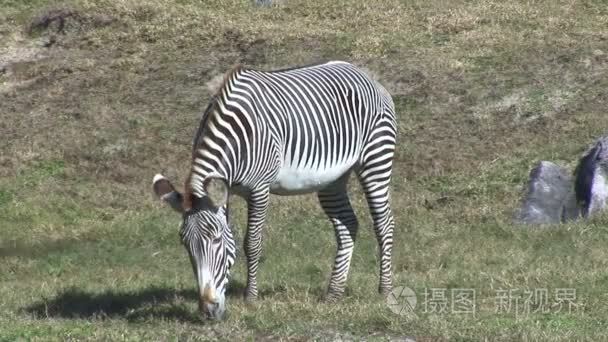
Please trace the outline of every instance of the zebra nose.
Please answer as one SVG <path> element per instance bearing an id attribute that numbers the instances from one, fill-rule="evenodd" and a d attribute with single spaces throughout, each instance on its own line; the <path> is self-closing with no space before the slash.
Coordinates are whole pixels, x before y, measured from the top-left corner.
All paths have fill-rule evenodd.
<path id="1" fill-rule="evenodd" d="M 199 301 L 199 309 L 202 314 L 209 318 L 216 320 L 221 319 L 223 315 L 224 311 L 223 305 L 220 305 L 219 300 L 214 289 L 206 285 L 202 292 L 201 290 Z"/>
<path id="2" fill-rule="evenodd" d="M 217 303 L 217 299 L 216 294 L 214 289 L 208 285 L 206 285 L 203 290 L 201 294 L 201 301 L 206 304 L 215 304 Z"/>
<path id="3" fill-rule="evenodd" d="M 206 318 L 214 320 L 218 320 L 222 319 L 224 314 L 225 308 L 223 307 L 219 304 L 209 304 L 203 303 L 202 301 L 200 302 L 199 303 L 201 315 L 202 313 Z"/>

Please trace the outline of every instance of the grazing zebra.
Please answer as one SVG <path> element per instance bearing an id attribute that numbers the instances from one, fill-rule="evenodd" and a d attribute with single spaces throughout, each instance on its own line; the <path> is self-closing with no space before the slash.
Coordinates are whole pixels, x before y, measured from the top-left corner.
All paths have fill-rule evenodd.
<path id="1" fill-rule="evenodd" d="M 266 218 L 270 194 L 289 195 L 317 192 L 320 204 L 334 226 L 337 243 L 337 252 L 325 300 L 337 300 L 344 292 L 358 226 L 347 192 L 347 180 L 352 170 L 356 173 L 365 193 L 372 217 L 380 255 L 380 272 L 379 291 L 385 295 L 392 287 L 391 260 L 394 222 L 389 203 L 389 190 L 396 137 L 395 109 L 391 96 L 384 88 L 350 63 L 334 61 L 323 64 L 268 72 L 238 67 L 230 71 L 205 111 L 193 143 L 191 168 L 186 181 L 184 195 L 178 192 L 162 174 L 154 177 L 154 189 L 157 195 L 183 214 L 183 223 L 180 234 L 191 259 L 200 295 L 199 306 L 202 312 L 212 318 L 221 318 L 225 310 L 225 292 L 229 269 L 234 261 L 234 242 L 228 223 L 227 201 L 229 192 L 245 197 L 248 205 L 248 221 L 244 247 L 247 260 L 248 275 L 245 296 L 250 300 L 258 297 L 257 272 L 261 253 L 262 229 Z"/>

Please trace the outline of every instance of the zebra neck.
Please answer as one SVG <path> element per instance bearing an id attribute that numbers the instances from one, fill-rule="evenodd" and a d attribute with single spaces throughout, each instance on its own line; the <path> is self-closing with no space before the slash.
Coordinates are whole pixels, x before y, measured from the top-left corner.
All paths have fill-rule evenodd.
<path id="1" fill-rule="evenodd" d="M 241 145 L 235 143 L 235 138 L 231 125 L 227 125 L 226 121 L 220 118 L 218 99 L 211 105 L 212 107 L 205 115 L 203 119 L 193 147 L 193 153 L 192 166 L 190 180 L 190 185 L 195 195 L 200 196 L 203 192 L 203 185 L 205 180 L 209 177 L 213 177 L 220 178 L 226 181 L 230 187 L 239 171 L 239 164 L 237 159 L 238 151 L 234 148 Z"/>
<path id="2" fill-rule="evenodd" d="M 204 185 L 206 180 L 210 178 L 218 178 L 224 180 L 229 187 L 233 184 L 233 178 L 230 173 L 224 162 L 213 159 L 215 158 L 204 157 L 208 154 L 199 150 L 192 162 L 192 169 L 188 180 L 189 184 L 187 184 L 193 194 L 198 197 L 203 197 L 205 193 Z"/>

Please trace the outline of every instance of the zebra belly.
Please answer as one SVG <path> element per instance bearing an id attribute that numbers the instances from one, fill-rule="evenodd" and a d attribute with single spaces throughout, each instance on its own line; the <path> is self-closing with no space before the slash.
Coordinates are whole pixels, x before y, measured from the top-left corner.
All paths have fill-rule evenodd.
<path id="1" fill-rule="evenodd" d="M 271 185 L 270 189 L 271 193 L 279 195 L 294 195 L 315 192 L 324 188 L 330 185 L 352 170 L 358 160 L 356 158 L 340 164 L 333 165 L 329 168 L 319 169 L 299 168 L 287 165 L 282 167 L 275 182 Z"/>

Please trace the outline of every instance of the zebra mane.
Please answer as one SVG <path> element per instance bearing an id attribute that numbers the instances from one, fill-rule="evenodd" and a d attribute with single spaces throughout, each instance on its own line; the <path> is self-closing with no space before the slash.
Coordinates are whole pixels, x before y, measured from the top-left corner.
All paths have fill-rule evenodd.
<path id="1" fill-rule="evenodd" d="M 199 144 L 201 136 L 206 126 L 209 119 L 216 108 L 219 99 L 223 90 L 232 79 L 235 78 L 240 71 L 245 70 L 245 67 L 241 64 L 237 64 L 228 71 L 223 77 L 222 83 L 215 89 L 214 93 L 210 99 L 207 106 L 202 115 L 199 126 L 194 138 L 192 151 L 193 157 L 196 150 Z"/>
<path id="2" fill-rule="evenodd" d="M 192 158 L 191 163 L 194 164 L 194 159 L 198 148 L 202 140 L 202 136 L 209 121 L 215 110 L 225 88 L 228 87 L 229 82 L 237 76 L 239 72 L 245 70 L 245 67 L 241 64 L 237 64 L 224 74 L 222 82 L 215 91 L 202 115 L 199 126 L 192 143 Z M 191 168 L 186 179 L 185 186 L 184 207 L 191 208 L 193 204 L 194 196 L 191 182 L 193 170 Z"/>
<path id="3" fill-rule="evenodd" d="M 215 100 L 222 95 L 221 94 L 224 89 L 231 80 L 236 77 L 238 73 L 246 69 L 241 63 L 234 65 L 229 71 L 225 73 L 222 81 L 218 87 L 216 89 L 213 96 L 214 100 Z"/>

